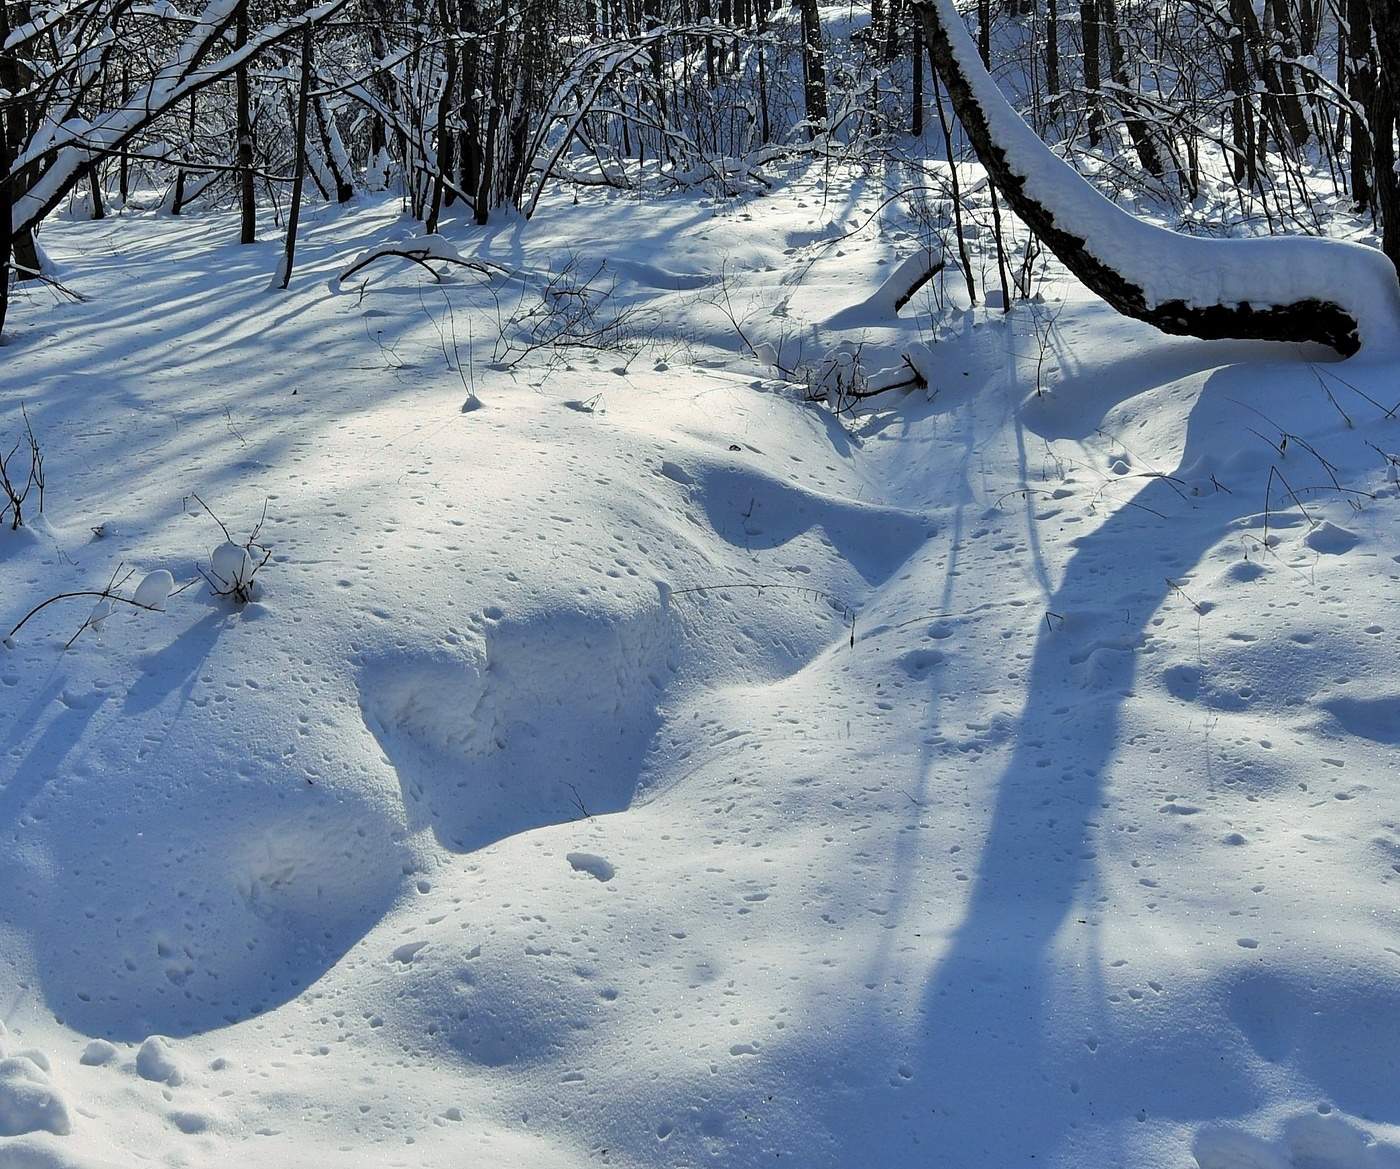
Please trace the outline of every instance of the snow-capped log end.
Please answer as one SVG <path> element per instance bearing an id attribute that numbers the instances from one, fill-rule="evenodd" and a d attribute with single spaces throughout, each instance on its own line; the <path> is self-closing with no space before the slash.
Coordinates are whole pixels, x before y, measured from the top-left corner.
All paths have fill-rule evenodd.
<path id="1" fill-rule="evenodd" d="M 1185 236 L 1140 220 L 1103 196 L 1068 163 L 1052 151 L 1010 105 L 982 63 L 953 0 L 915 0 L 931 62 L 946 85 L 955 110 L 979 158 L 1017 214 L 1075 276 L 1118 311 L 1170 333 L 1211 339 L 1228 338 L 1322 343 L 1349 357 L 1365 346 L 1400 344 L 1400 281 L 1390 260 L 1376 248 L 1310 236 L 1231 240 Z"/>

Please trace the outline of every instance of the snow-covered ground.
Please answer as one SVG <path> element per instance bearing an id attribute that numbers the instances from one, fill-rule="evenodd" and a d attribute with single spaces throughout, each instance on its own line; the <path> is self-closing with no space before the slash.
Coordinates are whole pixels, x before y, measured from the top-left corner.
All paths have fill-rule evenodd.
<path id="1" fill-rule="evenodd" d="M 1053 269 L 1037 305 L 963 313 L 954 277 L 889 319 L 875 290 L 921 239 L 891 211 L 870 224 L 886 182 L 814 171 L 765 197 L 730 203 L 553 195 L 531 223 L 443 227 L 453 245 L 511 270 L 490 289 L 465 271 L 439 287 L 414 265 L 375 264 L 367 291 L 331 280 L 360 253 L 407 229 L 393 200 L 307 214 L 291 291 L 269 291 L 278 244 L 238 248 L 227 216 L 57 223 L 43 242 L 85 304 L 22 301 L 0 367 L 0 439 L 23 434 L 22 402 L 46 456 L 45 513 L 0 535 L 1 633 L 46 597 L 164 568 L 185 588 L 159 614 L 123 607 L 64 651 L 93 598 L 50 604 L 0 654 L 0 1167 L 150 1165 L 1064 1167 L 1375 1169 L 1400 1164 L 1400 719 L 1397 369 L 1274 346 L 1169 339 L 1114 315 Z M 490 368 L 499 328 L 569 256 L 636 313 L 619 330 L 647 347 Z M 792 368 L 848 338 L 872 368 L 923 342 L 932 385 L 839 420 L 759 365 L 738 338 Z M 198 572 L 225 537 L 204 506 L 270 551 L 250 605 L 213 596 Z"/>

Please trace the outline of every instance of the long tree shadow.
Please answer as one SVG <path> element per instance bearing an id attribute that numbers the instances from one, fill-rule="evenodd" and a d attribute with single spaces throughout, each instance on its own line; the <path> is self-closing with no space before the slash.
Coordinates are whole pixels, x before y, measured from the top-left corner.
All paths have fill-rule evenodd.
<path id="1" fill-rule="evenodd" d="M 1037 636 L 1010 758 L 1001 772 L 976 871 L 959 924 L 924 986 L 918 1023 L 896 1035 L 873 1008 L 854 1028 L 862 1045 L 886 1039 L 890 1051 L 910 1051 L 907 1085 L 871 1095 L 854 1114 L 845 1101 L 830 1100 L 825 1120 L 837 1143 L 836 1164 L 930 1164 L 997 1169 L 1081 1158 L 1081 1164 L 1121 1164 L 1113 1122 L 1121 1118 L 1196 1119 L 1244 1111 L 1257 1102 L 1245 1070 L 1212 1032 L 1207 1019 L 1154 1036 L 1150 1060 L 1138 1035 L 1115 1034 L 1113 1009 L 1102 981 L 1099 925 L 1108 911 L 1097 858 L 1113 772 L 1124 737 L 1125 706 L 1134 696 L 1139 660 L 1156 616 L 1168 602 L 1190 608 L 1171 583 L 1191 573 L 1247 504 L 1226 495 L 1185 498 L 1169 481 L 1155 476 L 1096 529 L 1081 538 L 1047 604 L 1052 616 Z M 1208 377 L 1192 410 L 1179 466 L 1188 466 L 1221 440 L 1225 401 L 1288 378 L 1290 369 L 1250 363 L 1220 368 Z M 894 872 L 895 887 L 908 886 L 913 873 Z M 907 920 L 897 927 L 906 938 L 921 926 Z"/>
<path id="2" fill-rule="evenodd" d="M 1208 549 L 1222 538 L 1236 510 L 1227 497 L 1205 498 L 1189 513 L 1173 484 L 1155 477 L 1079 543 L 1048 605 L 1054 617 L 1038 635 L 1012 755 L 998 783 L 989 829 L 963 920 L 925 992 L 925 1033 L 930 1068 L 961 1066 L 957 1084 L 935 1072 L 936 1094 L 947 1101 L 956 1086 L 959 1105 L 940 1112 L 932 1135 L 957 1164 L 1013 1165 L 1042 1160 L 1073 1138 L 1075 1129 L 1097 1112 L 1116 1117 L 1143 1109 L 1158 1118 L 1218 1115 L 1244 1105 L 1245 1081 L 1227 1068 L 1215 1044 L 1198 1032 L 1159 1036 L 1154 1062 L 1172 1069 L 1169 1084 L 1144 1082 L 1142 1052 L 1113 1038 L 1113 1020 L 1099 979 L 1099 824 L 1149 623 L 1169 599 L 1177 600 L 1172 583 L 1192 572 Z M 1258 365 L 1231 366 L 1210 375 L 1191 414 L 1180 465 L 1189 467 L 1220 429 L 1218 404 L 1261 376 Z M 1018 1108 L 1015 1124 L 986 1123 L 1018 1103 L 1038 1100 L 1046 1106 Z M 1153 512 L 1182 518 L 1165 524 Z"/>

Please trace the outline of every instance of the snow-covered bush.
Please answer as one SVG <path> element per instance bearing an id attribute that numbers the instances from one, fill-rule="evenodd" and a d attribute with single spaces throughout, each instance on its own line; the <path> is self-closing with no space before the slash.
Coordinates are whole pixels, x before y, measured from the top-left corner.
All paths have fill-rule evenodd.
<path id="1" fill-rule="evenodd" d="M 168 570 L 158 569 L 146 574 L 129 597 L 120 592 L 135 573 L 131 572 L 121 573 L 124 566 L 120 563 L 103 589 L 75 590 L 54 595 L 36 605 L 10 629 L 2 642 L 8 647 L 13 645 L 12 639 L 27 622 L 50 605 L 63 600 L 82 598 L 97 598 L 94 606 L 88 616 L 68 640 L 64 648 L 70 647 L 84 631 L 90 629 L 99 634 L 118 605 L 151 612 L 163 612 L 174 589 L 174 578 Z"/>
<path id="2" fill-rule="evenodd" d="M 229 597 L 239 604 L 245 604 L 253 598 L 256 576 L 270 559 L 271 551 L 257 541 L 266 517 L 266 504 L 263 514 L 247 538 L 241 543 L 235 540 L 222 520 L 197 495 L 193 497 L 219 526 L 226 539 L 211 551 L 208 569 L 199 569 L 216 596 Z"/>

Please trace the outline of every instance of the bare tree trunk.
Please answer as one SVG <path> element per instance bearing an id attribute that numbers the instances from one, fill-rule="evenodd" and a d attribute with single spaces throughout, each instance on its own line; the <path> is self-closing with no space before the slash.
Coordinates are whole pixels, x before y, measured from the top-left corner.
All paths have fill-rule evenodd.
<path id="1" fill-rule="evenodd" d="M 456 47 L 449 39 L 443 44 L 444 60 L 444 79 L 437 110 L 436 161 L 429 212 L 425 227 L 430 234 L 437 231 L 443 199 L 444 179 L 454 170 L 453 151 L 455 139 L 448 125 L 456 87 L 458 56 Z M 448 28 L 448 12 L 446 0 L 439 0 L 439 16 L 444 29 Z"/>
<path id="2" fill-rule="evenodd" d="M 757 58 L 757 80 L 759 91 L 760 129 L 761 141 L 765 144 L 771 141 L 771 133 L 769 103 L 769 91 L 766 72 L 766 45 L 762 43 L 762 39 L 767 30 L 766 0 L 759 0 L 754 9 L 756 27 L 761 40 L 755 47 Z"/>
<path id="3" fill-rule="evenodd" d="M 915 0 L 933 65 L 948 88 L 956 112 L 987 171 L 1020 218 L 1071 272 L 1118 311 L 1169 333 L 1201 337 L 1320 342 L 1347 356 L 1361 348 L 1362 317 L 1400 329 L 1400 290 L 1393 265 L 1375 251 L 1315 238 L 1240 240 L 1213 240 L 1178 236 L 1135 219 L 1097 193 L 1073 168 L 1036 138 L 1007 101 L 981 63 L 952 0 Z M 1302 264 L 1316 287 L 1333 289 L 1328 295 L 1300 296 L 1281 304 L 1272 299 L 1279 267 Z M 1153 256 L 1171 254 L 1199 287 L 1147 289 L 1144 276 L 1132 277 L 1123 268 L 1156 275 Z M 1201 292 L 1212 285 L 1236 290 L 1237 300 Z M 1117 238 L 1119 247 L 1103 243 L 1105 235 Z"/>
<path id="4" fill-rule="evenodd" d="M 1103 16 L 1110 62 L 1110 75 L 1115 85 L 1116 103 L 1123 112 L 1127 132 L 1144 170 L 1155 178 L 1161 178 L 1164 172 L 1160 156 L 1147 124 L 1132 111 L 1130 94 L 1135 91 L 1127 76 L 1126 62 L 1115 0 L 1099 0 Z"/>
<path id="5" fill-rule="evenodd" d="M 924 51 L 922 35 L 922 24 L 915 20 L 912 31 L 912 117 L 911 132 L 914 137 L 922 137 L 924 130 L 924 92 L 925 84 L 924 61 Z"/>
<path id="6" fill-rule="evenodd" d="M 1378 201 L 1383 222 L 1383 251 L 1400 267 L 1400 179 L 1396 172 L 1395 137 L 1397 114 L 1400 110 L 1400 0 L 1372 0 L 1372 15 L 1381 66 L 1377 80 L 1376 112 L 1373 118 L 1375 173 Z"/>
<path id="7" fill-rule="evenodd" d="M 1376 80 L 1371 44 L 1371 20 L 1369 0 L 1350 0 L 1348 8 L 1348 51 L 1351 63 L 1347 89 L 1352 102 L 1351 123 L 1351 167 L 1352 195 L 1358 209 L 1373 206 L 1371 131 L 1359 110 L 1370 111 L 1374 104 Z"/>
<path id="8" fill-rule="evenodd" d="M 943 104 L 938 72 L 935 65 L 933 72 L 934 97 L 951 177 L 952 202 L 959 256 L 970 304 L 976 306 L 978 299 L 965 234 L 962 213 L 962 198 L 957 163 L 950 126 Z M 916 12 L 916 23 L 922 27 L 923 23 Z"/>
<path id="9" fill-rule="evenodd" d="M 1296 94 L 1286 91 L 1270 51 L 1270 47 L 1253 8 L 1252 0 L 1228 0 L 1231 18 L 1241 31 L 1259 77 L 1263 81 L 1269 97 L 1269 102 L 1294 145 L 1300 147 L 1307 143 L 1310 133 L 1300 102 Z"/>
<path id="10" fill-rule="evenodd" d="M 240 195 L 240 244 L 255 243 L 256 221 L 255 186 L 253 143 L 251 124 L 250 92 L 247 66 L 245 62 L 238 67 L 235 74 L 236 88 L 236 114 L 237 160 Z M 240 0 L 235 21 L 235 49 L 246 46 L 249 30 L 247 8 L 247 0 Z"/>
<path id="11" fill-rule="evenodd" d="M 345 173 L 345 159 L 334 121 L 334 115 L 321 97 L 313 100 L 311 110 L 314 114 L 321 148 L 321 155 L 335 185 L 334 195 L 338 204 L 347 202 L 353 197 L 354 189 L 351 176 Z"/>
<path id="12" fill-rule="evenodd" d="M 1228 48 L 1228 75 L 1233 96 L 1231 108 L 1232 128 L 1232 140 L 1235 151 L 1233 174 L 1236 182 L 1246 181 L 1249 189 L 1254 190 L 1259 186 L 1257 137 L 1252 96 L 1245 51 L 1243 31 L 1236 27 L 1230 34 Z"/>
<path id="13" fill-rule="evenodd" d="M 825 73 L 825 60 L 820 19 L 816 0 L 799 0 L 799 7 L 801 23 L 805 110 L 808 121 L 815 124 L 809 135 L 815 137 L 815 125 L 824 125 L 828 117 L 827 93 Z"/>
<path id="14" fill-rule="evenodd" d="M 995 177 L 992 177 L 988 187 L 993 220 L 993 234 L 996 251 L 999 286 L 1002 301 L 1001 306 L 1003 313 L 1011 312 L 1011 300 L 1002 221 Z M 978 0 L 978 52 L 984 70 L 990 66 L 991 24 L 992 20 L 990 0 Z"/>
<path id="15" fill-rule="evenodd" d="M 1100 54 L 1100 28 L 1098 0 L 1081 0 L 1080 7 L 1083 60 L 1083 80 L 1088 108 L 1088 138 L 1091 148 L 1100 144 L 1103 125 Z"/>
<path id="16" fill-rule="evenodd" d="M 129 194 L 129 165 L 128 152 L 124 150 L 120 155 L 119 166 L 119 192 L 121 200 L 124 206 Z M 120 94 L 122 105 L 126 104 L 130 97 L 130 64 L 124 61 L 122 65 Z"/>
<path id="17" fill-rule="evenodd" d="M 105 218 L 105 210 L 102 193 L 98 163 L 94 161 L 88 168 L 88 175 L 91 199 L 91 220 L 101 220 Z"/>
<path id="18" fill-rule="evenodd" d="M 11 174 L 14 151 L 12 144 L 12 129 L 19 114 L 18 109 L 12 106 L 8 110 L 0 106 L 0 171 L 5 177 L 0 183 L 0 259 L 0 342 L 3 342 L 3 333 L 9 304 L 13 242 L 13 205 L 18 189 L 18 177 Z M 19 88 L 16 63 L 13 57 L 5 48 L 10 32 L 9 14 L 5 0 L 0 0 L 0 85 L 10 92 L 16 92 Z"/>
<path id="19" fill-rule="evenodd" d="M 8 311 L 10 289 L 12 242 L 12 179 L 7 178 L 0 185 L 0 343 L 3 343 L 4 327 Z M 6 121 L 0 115 L 0 171 L 9 176 L 12 160 Z M 0 46 L 8 34 L 3 12 L 4 0 L 0 0 Z"/>
<path id="20" fill-rule="evenodd" d="M 16 283 L 37 277 L 40 265 L 32 227 L 13 230 L 13 208 L 25 186 L 25 167 L 15 174 L 10 174 L 12 162 L 19 154 L 30 131 L 30 120 L 24 103 L 12 101 L 0 104 L 0 137 L 5 138 L 5 196 L 0 205 L 7 217 L 3 243 L 3 264 L 0 269 L 4 282 L 4 299 L 8 302 L 8 288 L 11 275 Z M 25 87 L 20 64 L 14 53 L 2 51 L 11 31 L 11 24 L 4 0 L 0 0 L 0 87 L 11 93 L 20 93 Z M 20 5 L 17 14 L 21 23 L 29 19 L 29 6 Z M 4 314 L 0 311 L 0 326 Z"/>
<path id="21" fill-rule="evenodd" d="M 476 192 L 481 168 L 481 149 L 479 107 L 477 92 L 480 55 L 478 32 L 478 19 L 477 0 L 458 0 L 458 25 L 460 30 L 467 35 L 461 53 L 462 77 L 460 90 L 464 100 L 458 112 L 464 126 L 459 134 L 457 154 L 460 175 L 459 186 L 466 192 Z M 600 13 L 595 13 L 595 27 Z"/>
<path id="22" fill-rule="evenodd" d="M 280 285 L 282 289 L 288 288 L 294 261 L 296 238 L 306 165 L 310 84 L 312 65 L 312 26 L 306 25 L 302 34 L 300 67 L 301 71 L 296 124 L 296 157 L 288 219 L 285 249 Z"/>
<path id="23" fill-rule="evenodd" d="M 900 37 L 899 32 L 903 18 L 903 11 L 906 5 L 906 0 L 888 0 L 884 36 L 884 46 L 883 59 L 886 64 L 894 61 L 898 55 L 902 38 Z"/>
<path id="24" fill-rule="evenodd" d="M 482 156 L 475 210 L 475 219 L 478 224 L 486 224 L 492 204 L 492 185 L 494 181 L 500 131 L 506 33 L 505 21 L 497 23 L 492 52 L 490 91 L 491 96 L 482 148 Z"/>

